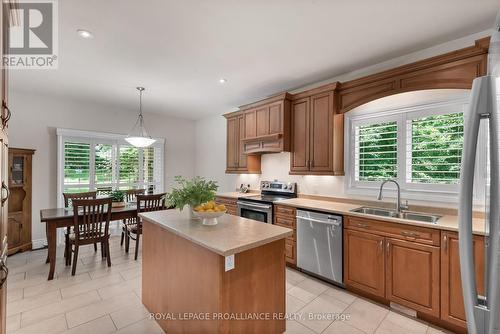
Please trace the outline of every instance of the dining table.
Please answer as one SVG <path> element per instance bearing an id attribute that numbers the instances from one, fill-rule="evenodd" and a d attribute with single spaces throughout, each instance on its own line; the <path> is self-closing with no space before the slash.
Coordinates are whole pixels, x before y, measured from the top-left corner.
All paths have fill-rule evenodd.
<path id="1" fill-rule="evenodd" d="M 56 260 L 57 238 L 57 228 L 65 228 L 74 226 L 74 215 L 73 208 L 54 208 L 50 209 L 44 209 L 40 210 L 40 218 L 41 222 L 46 224 L 46 229 L 48 248 L 48 255 L 47 260 L 50 265 L 48 276 L 48 280 L 52 280 L 54 277 Z M 113 207 L 111 210 L 111 221 L 115 221 L 137 217 L 137 208 L 136 203 L 128 203 L 122 207 Z"/>

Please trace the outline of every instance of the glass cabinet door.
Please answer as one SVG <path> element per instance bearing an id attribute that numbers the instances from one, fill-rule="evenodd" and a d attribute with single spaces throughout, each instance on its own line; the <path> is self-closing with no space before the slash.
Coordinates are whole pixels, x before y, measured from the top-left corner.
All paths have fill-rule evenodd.
<path id="1" fill-rule="evenodd" d="M 12 161 L 11 172 L 11 182 L 12 186 L 18 186 L 23 185 L 24 181 L 24 157 L 22 156 L 14 156 Z"/>

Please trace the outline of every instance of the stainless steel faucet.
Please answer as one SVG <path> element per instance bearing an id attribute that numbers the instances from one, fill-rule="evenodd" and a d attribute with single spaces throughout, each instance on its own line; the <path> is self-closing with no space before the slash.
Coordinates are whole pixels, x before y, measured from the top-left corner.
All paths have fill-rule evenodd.
<path id="1" fill-rule="evenodd" d="M 383 188 L 386 183 L 391 182 L 395 184 L 397 188 L 397 196 L 396 209 L 398 213 L 402 211 L 402 209 L 408 209 L 407 201 L 404 205 L 401 202 L 401 192 L 399 183 L 394 180 L 390 179 L 382 182 L 381 187 L 380 185 L 379 193 L 377 197 L 378 200 L 382 200 L 383 196 L 382 195 Z"/>

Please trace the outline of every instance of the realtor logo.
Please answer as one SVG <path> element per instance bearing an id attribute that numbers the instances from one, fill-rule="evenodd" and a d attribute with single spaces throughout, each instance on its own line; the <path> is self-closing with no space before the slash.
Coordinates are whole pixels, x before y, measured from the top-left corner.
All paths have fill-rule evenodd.
<path id="1" fill-rule="evenodd" d="M 9 3 L 3 3 L 3 9 L 9 19 L 8 31 L 3 45 L 5 52 L 2 61 L 3 66 L 8 68 L 23 69 L 53 69 L 57 68 L 57 12 L 57 4 L 56 0 L 45 0 L 41 1 L 33 0 L 22 0 L 14 7 Z"/>

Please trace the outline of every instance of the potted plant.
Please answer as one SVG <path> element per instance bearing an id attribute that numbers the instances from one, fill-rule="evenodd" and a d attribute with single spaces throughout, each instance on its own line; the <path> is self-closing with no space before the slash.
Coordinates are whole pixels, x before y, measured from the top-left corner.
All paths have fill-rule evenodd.
<path id="1" fill-rule="evenodd" d="M 183 210 L 185 206 L 189 206 L 189 211 L 192 218 L 192 208 L 193 208 L 199 205 L 215 199 L 216 192 L 218 188 L 217 182 L 208 180 L 206 180 L 202 177 L 197 176 L 189 180 L 181 176 L 176 176 L 175 181 L 179 187 L 174 188 L 171 192 L 167 194 L 166 198 L 168 206 L 174 207 L 180 210 Z"/>
<path id="2" fill-rule="evenodd" d="M 110 193 L 110 196 L 112 200 L 112 207 L 125 207 L 126 205 L 125 201 L 124 203 L 125 194 L 123 191 L 119 190 L 115 190 Z"/>

